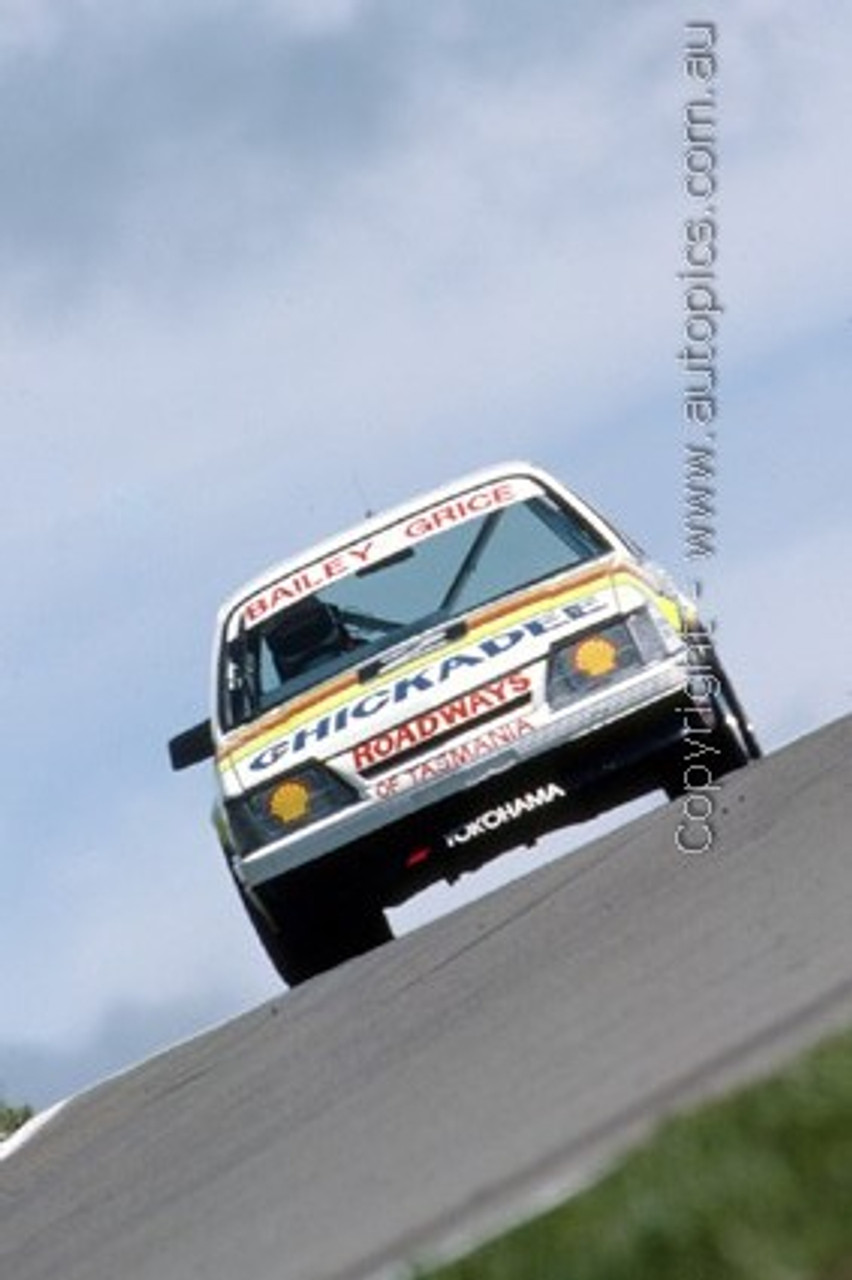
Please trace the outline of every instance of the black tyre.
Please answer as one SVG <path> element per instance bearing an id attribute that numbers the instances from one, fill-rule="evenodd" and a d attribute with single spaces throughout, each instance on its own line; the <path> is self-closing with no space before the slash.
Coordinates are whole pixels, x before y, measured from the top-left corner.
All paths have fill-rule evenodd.
<path id="1" fill-rule="evenodd" d="M 733 735 L 745 752 L 745 758 L 740 764 L 761 758 L 763 753 L 752 725 L 744 709 L 724 668 L 714 653 L 713 658 L 713 669 L 719 682 L 720 697 L 719 702 L 719 714 L 725 717 Z"/>
<path id="2" fill-rule="evenodd" d="M 356 956 L 365 953 L 390 941 L 393 934 L 380 905 L 361 894 L 330 883 L 309 894 L 305 891 L 276 894 L 266 910 L 258 907 L 241 891 L 248 913 L 271 962 L 288 986 L 295 986 Z"/>
<path id="3" fill-rule="evenodd" d="M 752 726 L 727 674 L 716 656 L 713 652 L 708 665 L 715 678 L 717 687 L 710 703 L 710 710 L 715 722 L 710 733 L 699 738 L 696 730 L 694 736 L 708 751 L 699 755 L 703 765 L 695 764 L 694 768 L 705 767 L 716 780 L 762 757 L 762 751 Z M 685 752 L 681 752 L 670 760 L 661 779 L 663 789 L 670 801 L 682 796 L 688 788 L 688 772 L 690 763 Z"/>

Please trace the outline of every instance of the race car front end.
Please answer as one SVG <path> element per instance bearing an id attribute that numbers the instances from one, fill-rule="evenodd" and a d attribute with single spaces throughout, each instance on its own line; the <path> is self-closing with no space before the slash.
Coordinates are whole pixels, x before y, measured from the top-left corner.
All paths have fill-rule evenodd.
<path id="1" fill-rule="evenodd" d="M 660 763 L 679 738 L 677 706 L 683 691 L 683 646 L 674 602 L 661 595 L 634 564 L 614 561 L 517 593 L 497 607 L 474 611 L 435 649 L 411 658 L 405 653 L 365 680 L 357 675 L 313 690 L 310 706 L 281 722 L 274 716 L 234 750 L 226 740 L 220 753 L 226 817 L 235 873 L 250 893 L 276 895 L 283 880 L 335 872 L 366 885 L 387 904 L 401 900 L 437 879 L 450 879 L 554 827 L 659 784 Z"/>
<path id="2" fill-rule="evenodd" d="M 297 983 L 391 938 L 385 908 L 554 829 L 660 787 L 672 797 L 684 783 L 682 740 L 691 731 L 722 773 L 760 755 L 756 739 L 690 603 L 632 542 L 548 474 L 522 463 L 490 469 L 402 505 L 261 574 L 223 605 L 217 622 L 211 717 L 170 740 L 172 767 L 183 768 L 214 756 L 218 787 L 214 822 L 237 888 L 264 947 L 285 982 Z"/>

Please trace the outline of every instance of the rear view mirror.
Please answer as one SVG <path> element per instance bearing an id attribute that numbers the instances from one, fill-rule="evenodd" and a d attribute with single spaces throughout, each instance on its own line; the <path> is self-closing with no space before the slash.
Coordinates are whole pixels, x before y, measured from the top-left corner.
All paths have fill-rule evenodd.
<path id="1" fill-rule="evenodd" d="M 172 768 L 177 771 L 194 765 L 212 757 L 214 752 L 211 721 L 207 719 L 171 739 L 168 746 Z"/>

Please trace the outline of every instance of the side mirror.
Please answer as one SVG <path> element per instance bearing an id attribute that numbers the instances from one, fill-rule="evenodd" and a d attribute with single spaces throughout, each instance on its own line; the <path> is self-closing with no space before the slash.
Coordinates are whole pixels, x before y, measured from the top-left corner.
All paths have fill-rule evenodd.
<path id="1" fill-rule="evenodd" d="M 214 748 L 211 721 L 207 719 L 171 739 L 168 748 L 172 769 L 178 771 L 214 757 Z"/>

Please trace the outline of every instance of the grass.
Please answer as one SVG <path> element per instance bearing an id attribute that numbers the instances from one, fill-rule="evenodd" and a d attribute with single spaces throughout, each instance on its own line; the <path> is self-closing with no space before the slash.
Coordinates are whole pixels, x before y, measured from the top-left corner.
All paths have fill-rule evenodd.
<path id="1" fill-rule="evenodd" d="M 565 1204 L 487 1244 L 469 1256 L 438 1270 L 415 1273 L 429 1280 L 852 1280 L 852 1035 L 846 1034 L 818 1047 L 777 1076 L 663 1125 L 653 1138 L 595 1186 Z"/>
<path id="2" fill-rule="evenodd" d="M 0 1099 L 0 1141 L 8 1137 L 34 1115 L 32 1108 L 26 1105 L 22 1106 L 11 1106 Z"/>

